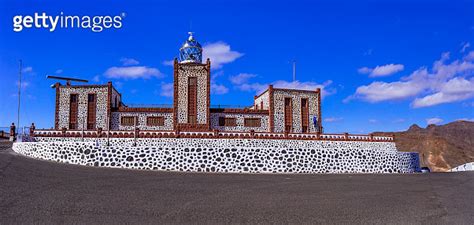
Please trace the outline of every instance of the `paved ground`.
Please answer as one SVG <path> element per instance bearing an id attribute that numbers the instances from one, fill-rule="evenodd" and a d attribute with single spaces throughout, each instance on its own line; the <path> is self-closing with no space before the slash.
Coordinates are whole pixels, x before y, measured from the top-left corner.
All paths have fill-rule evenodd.
<path id="1" fill-rule="evenodd" d="M 0 143 L 0 207 L 0 224 L 68 224 L 72 223 L 87 224 L 131 224 L 135 223 L 214 224 L 244 223 L 277 224 L 474 224 L 474 173 L 442 173 L 403 175 L 302 175 L 192 174 L 96 168 L 60 164 L 36 160 L 15 155 L 8 146 Z"/>

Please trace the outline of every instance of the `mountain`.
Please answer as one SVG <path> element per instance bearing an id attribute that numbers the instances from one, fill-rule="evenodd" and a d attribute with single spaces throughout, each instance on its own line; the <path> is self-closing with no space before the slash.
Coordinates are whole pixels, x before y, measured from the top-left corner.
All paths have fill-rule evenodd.
<path id="1" fill-rule="evenodd" d="M 407 131 L 401 132 L 375 132 L 374 134 L 394 135 L 396 145 L 399 151 L 414 152 L 418 152 L 420 156 L 420 160 L 421 166 L 427 166 L 433 171 L 442 172 L 463 164 L 474 161 L 474 122 L 462 121 L 457 121 L 443 125 L 430 125 L 425 128 L 422 128 L 415 124 L 411 126 Z"/>

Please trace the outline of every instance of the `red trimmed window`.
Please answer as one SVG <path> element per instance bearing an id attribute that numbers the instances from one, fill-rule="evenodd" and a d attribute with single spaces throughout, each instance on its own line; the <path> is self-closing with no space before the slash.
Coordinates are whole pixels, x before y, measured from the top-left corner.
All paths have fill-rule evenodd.
<path id="1" fill-rule="evenodd" d="M 229 118 L 223 117 L 219 117 L 219 126 L 222 126 L 233 127 L 237 126 L 236 122 L 236 118 Z"/>
<path id="2" fill-rule="evenodd" d="M 88 94 L 88 102 L 87 121 L 87 129 L 90 130 L 95 129 L 96 125 L 96 102 L 97 104 L 96 98 L 96 94 Z"/>
<path id="3" fill-rule="evenodd" d="M 71 94 L 70 97 L 69 117 L 69 129 L 76 129 L 79 127 L 77 126 L 78 120 L 78 94 Z"/>
<path id="4" fill-rule="evenodd" d="M 160 116 L 156 116 L 158 117 L 147 117 L 147 126 L 164 126 L 164 117 Z"/>
<path id="5" fill-rule="evenodd" d="M 308 99 L 301 99 L 301 119 L 302 133 L 307 133 L 308 131 L 309 118 L 309 114 Z"/>
<path id="6" fill-rule="evenodd" d="M 121 119 L 121 125 L 124 126 L 134 126 L 136 121 L 137 125 L 138 125 L 138 118 L 133 116 L 122 116 Z"/>
<path id="7" fill-rule="evenodd" d="M 292 132 L 292 118 L 293 114 L 292 107 L 292 99 L 290 98 L 285 98 L 284 101 L 284 108 L 285 128 L 285 132 Z"/>
<path id="8" fill-rule="evenodd" d="M 189 77 L 188 80 L 188 123 L 192 124 L 196 124 L 197 122 L 197 77 Z"/>
<path id="9" fill-rule="evenodd" d="M 244 118 L 244 126 L 247 127 L 261 127 L 261 119 L 259 118 Z"/>

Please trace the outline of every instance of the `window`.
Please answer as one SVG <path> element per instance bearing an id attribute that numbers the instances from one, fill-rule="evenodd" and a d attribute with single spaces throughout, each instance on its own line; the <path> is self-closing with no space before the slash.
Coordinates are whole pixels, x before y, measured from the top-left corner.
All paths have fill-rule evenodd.
<path id="1" fill-rule="evenodd" d="M 121 125 L 124 126 L 133 126 L 135 125 L 135 121 L 137 121 L 137 126 L 138 124 L 138 118 L 133 116 L 122 116 L 121 119 Z"/>
<path id="2" fill-rule="evenodd" d="M 158 117 L 147 117 L 147 126 L 164 126 L 164 117 L 160 117 L 162 116 Z"/>
<path id="3" fill-rule="evenodd" d="M 263 105 L 263 101 L 260 102 L 261 109 L 262 111 L 264 106 Z"/>
<path id="4" fill-rule="evenodd" d="M 197 77 L 189 77 L 188 80 L 188 123 L 192 124 L 196 124 L 197 122 Z"/>
<path id="5" fill-rule="evenodd" d="M 78 95 L 76 94 L 72 94 L 70 95 L 70 99 L 69 118 L 69 129 L 76 129 L 78 128 L 77 124 L 78 116 Z"/>
<path id="6" fill-rule="evenodd" d="M 88 94 L 88 102 L 95 102 L 95 94 Z"/>
<path id="7" fill-rule="evenodd" d="M 96 123 L 96 95 L 94 94 L 88 94 L 88 98 L 87 121 L 87 129 L 90 130 L 95 129 Z"/>
<path id="8" fill-rule="evenodd" d="M 261 119 L 259 118 L 244 118 L 244 126 L 247 127 L 261 127 Z"/>
<path id="9" fill-rule="evenodd" d="M 293 115 L 292 104 L 292 99 L 290 98 L 285 98 L 284 101 L 284 110 L 285 128 L 285 132 L 291 132 L 292 130 L 292 119 Z"/>
<path id="10" fill-rule="evenodd" d="M 225 126 L 232 127 L 236 126 L 236 118 L 229 118 L 223 117 L 219 117 L 219 126 Z"/>
<path id="11" fill-rule="evenodd" d="M 302 133 L 307 133 L 308 131 L 307 127 L 308 128 L 309 127 L 305 126 L 302 126 Z"/>
<path id="12" fill-rule="evenodd" d="M 301 99 L 301 119 L 302 133 L 307 133 L 308 131 L 307 126 L 308 128 L 309 122 L 309 114 L 308 99 Z"/>

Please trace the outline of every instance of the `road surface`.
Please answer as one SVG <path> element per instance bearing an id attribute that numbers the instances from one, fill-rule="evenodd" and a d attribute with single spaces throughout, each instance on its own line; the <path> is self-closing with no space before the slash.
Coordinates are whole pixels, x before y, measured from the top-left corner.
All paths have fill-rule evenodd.
<path id="1" fill-rule="evenodd" d="M 15 154 L 6 142 L 0 142 L 0 224 L 133 224 L 137 223 L 168 224 L 474 224 L 474 173 L 389 174 L 297 175 L 225 174 L 183 173 L 97 168 L 62 164 L 32 159 Z"/>

